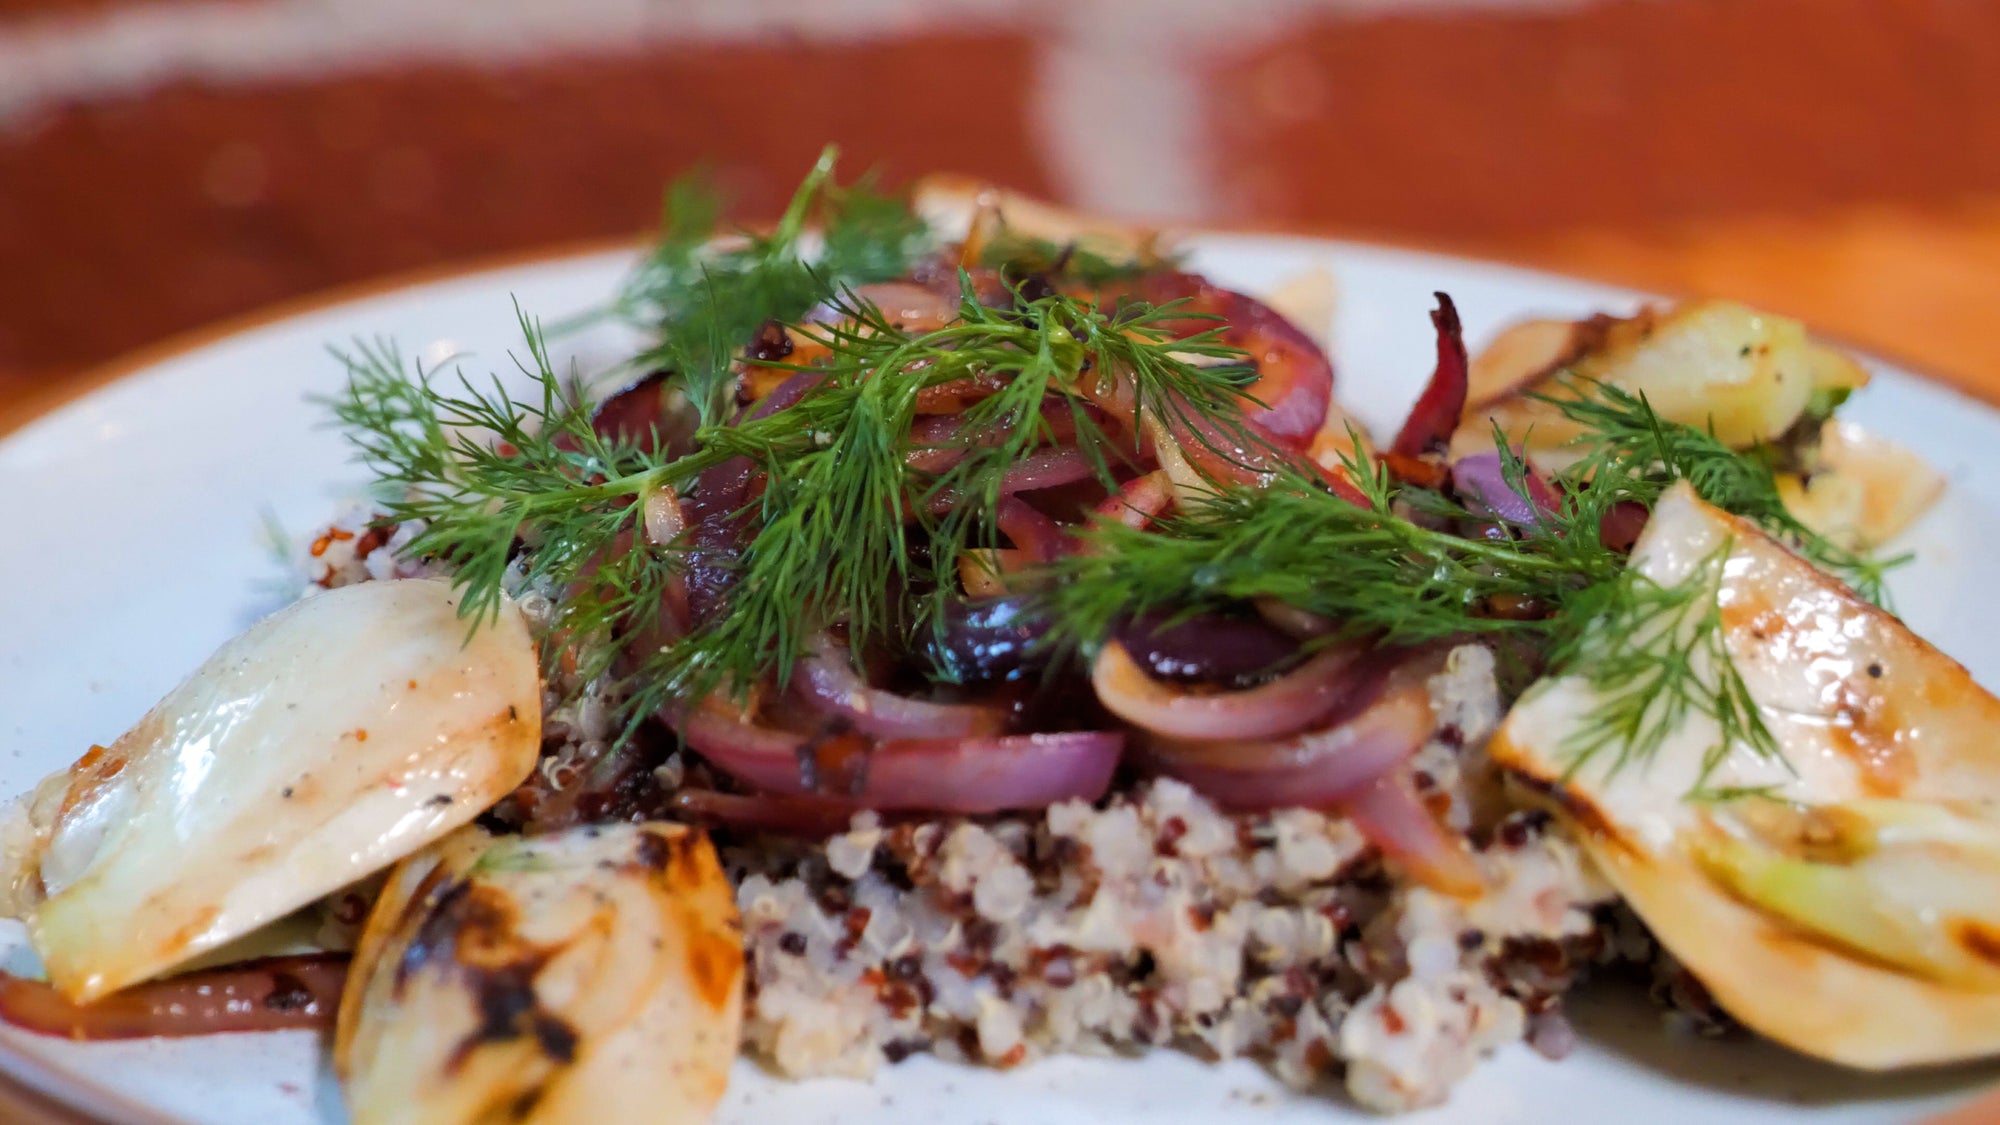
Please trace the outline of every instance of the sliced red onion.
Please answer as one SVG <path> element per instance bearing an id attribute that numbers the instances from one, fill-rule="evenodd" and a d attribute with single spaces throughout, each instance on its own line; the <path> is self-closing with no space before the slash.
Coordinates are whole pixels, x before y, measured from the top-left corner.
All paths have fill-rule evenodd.
<path id="1" fill-rule="evenodd" d="M 958 319 L 960 303 L 956 294 L 948 294 L 909 282 L 893 281 L 859 286 L 853 292 L 855 297 L 874 305 L 888 322 L 910 333 L 919 334 L 940 328 Z M 847 319 L 842 306 L 853 303 L 844 299 L 838 302 L 827 301 L 813 307 L 800 320 L 800 324 L 833 324 Z"/>
<path id="2" fill-rule="evenodd" d="M 1154 740 L 1151 758 L 1156 770 L 1181 779 L 1220 804 L 1236 808 L 1322 807 L 1345 798 L 1408 760 L 1430 737 L 1435 724 L 1424 679 L 1405 672 L 1387 673 L 1378 667 L 1372 671 L 1373 684 L 1355 686 L 1356 695 L 1374 697 L 1356 713 L 1330 726 L 1272 741 L 1236 739 L 1209 742 Z"/>
<path id="3" fill-rule="evenodd" d="M 603 399 L 592 414 L 591 425 L 596 434 L 610 440 L 628 442 L 650 452 L 683 453 L 690 447 L 697 422 L 694 412 L 670 392 L 670 373 L 656 370 Z"/>
<path id="4" fill-rule="evenodd" d="M 1119 522 L 1141 530 L 1158 519 L 1175 504 L 1172 476 L 1162 469 L 1143 474 L 1128 481 L 1113 495 L 1101 503 L 1095 511 L 1099 517 Z"/>
<path id="5" fill-rule="evenodd" d="M 1030 561 L 1036 563 L 1052 562 L 1063 554 L 1067 541 L 1062 528 L 1051 519 L 1015 496 L 1005 496 L 996 508 L 995 515 L 997 526 Z"/>
<path id="6" fill-rule="evenodd" d="M 1286 734 L 1303 728 L 1326 715 L 1348 695 L 1361 648 L 1355 645 L 1327 648 L 1296 669 L 1260 687 L 1237 691 L 1201 692 L 1150 678 L 1121 643 L 1113 640 L 1103 646 L 1092 669 L 1092 684 L 1102 705 L 1118 717 L 1155 734 L 1177 739 L 1254 739 Z"/>
<path id="7" fill-rule="evenodd" d="M 1304 445 L 1317 433 L 1324 421 L 1332 394 L 1333 368 L 1324 351 L 1309 335 L 1264 303 L 1242 293 L 1216 287 L 1197 274 L 1162 270 L 1143 276 L 1125 290 L 1108 293 L 1111 299 L 1132 298 L 1158 306 L 1181 300 L 1175 316 L 1160 321 L 1158 326 L 1177 338 L 1215 330 L 1222 342 L 1245 352 L 1257 371 L 1257 379 L 1247 390 L 1254 402 L 1246 407 L 1245 418 L 1287 445 Z"/>
<path id="8" fill-rule="evenodd" d="M 1559 512 L 1561 502 L 1554 490 L 1531 466 L 1524 465 L 1526 494 L 1517 491 L 1507 478 L 1503 458 L 1497 450 L 1464 457 L 1453 464 L 1451 470 L 1452 484 L 1464 499 L 1483 507 L 1494 517 L 1506 523 L 1525 527 L 1540 526 L 1548 515 Z"/>
<path id="9" fill-rule="evenodd" d="M 958 414 L 933 414 L 919 417 L 910 429 L 910 451 L 904 455 L 905 465 L 922 472 L 942 473 L 963 459 L 967 451 L 963 445 L 956 442 L 962 423 Z"/>
<path id="10" fill-rule="evenodd" d="M 1073 446 L 1040 449 L 1031 453 L 1006 471 L 1000 482 L 1000 493 L 1004 496 L 1056 487 L 1089 479 L 1096 475 L 1096 465 L 1083 451 Z M 935 491 L 929 501 L 931 512 L 941 514 L 951 511 L 961 499 L 957 490 Z"/>
<path id="11" fill-rule="evenodd" d="M 1124 744 L 1118 732 L 1089 731 L 976 738 L 891 740 L 871 745 L 854 734 L 829 738 L 801 735 L 742 721 L 704 708 L 681 717 L 677 724 L 688 745 L 731 776 L 762 791 L 776 794 L 834 796 L 871 809 L 977 814 L 1016 808 L 1038 808 L 1070 799 L 1096 800 L 1107 790 Z"/>
<path id="12" fill-rule="evenodd" d="M 996 393 L 1007 384 L 1006 378 L 984 373 L 929 386 L 918 391 L 914 408 L 919 415 L 956 415 L 975 403 Z"/>
<path id="13" fill-rule="evenodd" d="M 823 797 L 725 793 L 704 789 L 684 789 L 675 793 L 668 804 L 687 819 L 707 825 L 824 839 L 847 831 L 858 807 L 854 802 Z"/>
<path id="14" fill-rule="evenodd" d="M 960 684 L 1009 681 L 1039 672 L 1045 663 L 1035 643 L 1048 631 L 1048 620 L 1034 613 L 1025 599 L 1018 597 L 958 600 L 947 605 L 941 627 L 931 638 L 926 651 L 943 678 Z"/>
<path id="15" fill-rule="evenodd" d="M 745 416 L 744 421 L 757 421 L 795 405 L 822 382 L 825 376 L 822 372 L 806 370 L 796 372 L 775 387 L 753 405 Z"/>
<path id="16" fill-rule="evenodd" d="M 905 455 L 905 464 L 922 471 L 940 473 L 961 461 L 970 447 L 998 445 L 1012 427 L 1008 425 L 991 426 L 978 433 L 966 434 L 964 418 L 958 414 L 924 414 L 910 428 L 911 451 Z M 1051 443 L 1071 442 L 1078 432 L 1077 416 L 1067 403 L 1051 399 L 1042 404 L 1036 422 L 1039 439 Z M 1087 408 L 1087 414 L 1093 416 L 1100 413 L 1093 408 Z"/>
<path id="17" fill-rule="evenodd" d="M 1341 807 L 1360 830 L 1390 858 L 1433 889 L 1454 895 L 1469 896 L 1481 893 L 1485 883 L 1463 840 L 1444 826 L 1414 791 L 1406 770 L 1376 778 L 1371 784 L 1340 800 Z"/>
<path id="18" fill-rule="evenodd" d="M 182 1037 L 232 1032 L 331 1027 L 345 982 L 348 962 L 346 955 L 307 955 L 268 958 L 141 983 L 88 1004 L 75 1003 L 49 984 L 0 973 L 0 1020 L 33 1032 L 75 1040 L 114 1040 L 155 1037 Z"/>
<path id="19" fill-rule="evenodd" d="M 861 799 L 873 807 L 889 810 L 918 809 L 971 814 L 1019 808 L 1039 808 L 1073 799 L 1096 801 L 1108 790 L 1125 743 L 1122 732 L 1075 731 L 952 740 L 905 740 L 881 743 L 870 760 Z"/>
<path id="20" fill-rule="evenodd" d="M 869 686 L 855 668 L 846 649 L 822 636 L 800 662 L 791 680 L 794 692 L 817 712 L 844 720 L 851 729 L 865 734 L 893 738 L 956 738 L 995 735 L 1005 728 L 1005 717 L 996 708 L 970 703 L 945 703 L 913 699 Z"/>
<path id="21" fill-rule="evenodd" d="M 1309 442 L 1325 421 L 1332 393 L 1333 372 L 1330 360 L 1315 340 L 1270 307 L 1243 294 L 1228 291 L 1221 312 L 1226 319 L 1222 340 L 1248 353 L 1259 374 L 1248 393 L 1259 405 L 1245 412 L 1249 418 L 1274 435 L 1297 446 Z"/>
<path id="22" fill-rule="evenodd" d="M 1440 306 L 1431 315 L 1437 336 L 1437 361 L 1432 375 L 1391 447 L 1391 451 L 1404 456 L 1414 457 L 1445 451 L 1463 415 L 1469 387 L 1469 362 L 1455 305 L 1446 293 L 1435 293 Z"/>
<path id="23" fill-rule="evenodd" d="M 1271 598 L 1260 598 L 1253 603 L 1255 609 L 1264 620 L 1287 635 L 1298 640 L 1313 640 L 1333 634 L 1341 627 L 1338 622 Z"/>
<path id="24" fill-rule="evenodd" d="M 1139 665 L 1155 679 L 1185 683 L 1238 684 L 1259 678 L 1299 658 L 1300 644 L 1262 619 L 1206 614 L 1176 621 L 1163 614 L 1152 614 L 1119 628 L 1117 638 Z"/>
<path id="25" fill-rule="evenodd" d="M 687 520 L 678 496 L 670 487 L 661 486 L 646 497 L 642 506 L 643 523 L 647 538 L 655 545 L 664 547 L 673 544 L 686 528 Z"/>
<path id="26" fill-rule="evenodd" d="M 747 457 L 734 457 L 702 472 L 681 502 L 684 520 L 688 526 L 685 578 L 690 621 L 705 622 L 719 611 L 736 576 L 735 563 L 750 533 L 750 514 L 747 510 L 759 472 Z"/>
<path id="27" fill-rule="evenodd" d="M 1601 543 L 1613 551 L 1630 552 L 1650 518 L 1650 512 L 1641 504 L 1635 501 L 1622 501 L 1610 506 L 1601 518 L 1599 531 Z"/>
<path id="28" fill-rule="evenodd" d="M 1070 446 L 1036 450 L 1010 468 L 1002 477 L 1001 492 L 1006 494 L 1043 489 L 1089 479 L 1097 472 L 1093 461 L 1079 448 Z"/>

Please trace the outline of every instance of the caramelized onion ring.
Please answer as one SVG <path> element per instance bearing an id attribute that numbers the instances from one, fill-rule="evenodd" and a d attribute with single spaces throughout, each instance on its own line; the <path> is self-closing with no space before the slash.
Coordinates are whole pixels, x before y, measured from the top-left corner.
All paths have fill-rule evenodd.
<path id="1" fill-rule="evenodd" d="M 1363 651 L 1359 646 L 1336 646 L 1320 652 L 1298 668 L 1254 689 L 1224 692 L 1195 692 L 1150 678 L 1120 642 L 1106 642 L 1092 667 L 1092 682 L 1101 704 L 1120 718 L 1153 733 L 1176 739 L 1258 739 L 1299 731 L 1327 714 L 1349 695 L 1354 664 Z"/>
<path id="2" fill-rule="evenodd" d="M 815 711 L 844 720 L 855 731 L 888 738 L 962 738 L 996 735 L 1004 728 L 1005 718 L 996 708 L 968 703 L 945 703 L 913 699 L 869 686 L 855 667 L 847 650 L 826 637 L 820 637 L 800 661 L 792 679 L 795 694 Z"/>
<path id="3" fill-rule="evenodd" d="M 331 1027 L 343 988 L 349 959 L 344 955 L 310 955 L 267 958 L 138 984 L 86 1005 L 72 1001 L 49 984 L 0 974 L 0 1020 L 33 1032 L 79 1040 L 102 1040 L 191 1036 L 231 1032 Z"/>
<path id="4" fill-rule="evenodd" d="M 1282 739 L 1191 742 L 1157 739 L 1152 744 L 1151 762 L 1157 770 L 1182 780 L 1221 805 L 1245 809 L 1324 806 L 1347 798 L 1407 761 L 1430 738 L 1435 722 L 1423 678 L 1400 670 L 1385 675 L 1379 668 L 1373 672 L 1374 683 L 1357 688 L 1357 694 L 1372 697 L 1359 712 L 1333 725 Z"/>
<path id="5" fill-rule="evenodd" d="M 1460 896 L 1476 895 L 1483 890 L 1483 878 L 1462 840 L 1444 827 L 1414 791 L 1405 771 L 1382 776 L 1342 800 L 1340 806 L 1367 838 L 1387 856 L 1433 889 Z"/>

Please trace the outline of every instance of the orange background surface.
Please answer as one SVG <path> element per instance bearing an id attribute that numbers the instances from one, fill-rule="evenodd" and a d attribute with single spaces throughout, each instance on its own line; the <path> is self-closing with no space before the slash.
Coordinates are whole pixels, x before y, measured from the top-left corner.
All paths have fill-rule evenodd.
<path id="1" fill-rule="evenodd" d="M 1472 253 L 1666 290 L 1726 294 L 1803 317 L 1819 327 L 2000 399 L 2000 340 L 1988 309 L 2000 278 L 2000 4 L 1970 0 L 1602 0 L 1596 3 L 1389 4 L 1326 0 L 1241 7 L 1132 0 L 829 4 L 763 0 L 688 8 L 685 20 L 625 42 L 481 52 L 364 44 L 303 65 L 256 68 L 255 32 L 324 5 L 318 0 L 0 0 L 0 418 L 17 418 L 67 394 L 89 368 L 143 344 L 292 297 L 441 263 L 641 230 L 652 222 L 660 184 L 698 160 L 717 168 L 747 218 L 769 213 L 823 141 L 842 142 L 851 168 L 878 164 L 892 180 L 939 168 L 985 176 L 1076 203 L 1187 221 L 1273 226 Z M 247 31 L 234 48 L 174 43 L 181 12 L 224 39 L 234 17 Z"/>

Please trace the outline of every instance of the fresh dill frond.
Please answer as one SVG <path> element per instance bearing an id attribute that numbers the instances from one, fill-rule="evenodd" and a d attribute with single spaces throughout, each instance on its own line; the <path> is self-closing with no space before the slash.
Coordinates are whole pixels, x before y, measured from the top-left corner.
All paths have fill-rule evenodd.
<path id="1" fill-rule="evenodd" d="M 1707 780 L 1735 747 L 1742 746 L 1759 757 L 1783 762 L 1783 751 L 1764 719 L 1728 648 L 1719 599 L 1725 564 L 1735 544 L 1727 540 L 1677 583 L 1663 585 L 1631 567 L 1570 597 L 1558 620 L 1551 666 L 1553 673 L 1581 676 L 1599 698 L 1563 747 L 1570 775 L 1592 762 L 1604 761 L 1606 777 L 1651 760 L 1692 715 L 1704 715 L 1716 724 L 1717 740 L 1705 751 L 1691 796 L 1707 792 Z"/>
<path id="2" fill-rule="evenodd" d="M 1885 573 L 1908 559 L 1904 555 L 1880 560 L 1842 546 L 1807 528 L 1785 506 L 1768 458 L 1732 449 L 1710 431 L 1661 418 L 1644 396 L 1604 383 L 1569 376 L 1561 381 L 1561 394 L 1536 396 L 1586 431 L 1572 443 L 1584 456 L 1562 475 L 1582 492 L 1610 493 L 1651 507 L 1673 482 L 1685 479 L 1705 501 L 1752 521 L 1821 568 L 1847 581 L 1860 595 L 1880 605 L 1886 598 Z"/>
<path id="3" fill-rule="evenodd" d="M 657 333 L 660 342 L 631 361 L 637 367 L 668 370 L 681 380 L 704 425 L 721 421 L 729 406 L 735 356 L 758 328 L 770 320 L 791 322 L 844 287 L 888 280 L 905 275 L 928 244 L 928 227 L 904 202 L 876 191 L 866 179 L 843 187 L 832 178 L 837 152 L 831 145 L 823 151 L 769 233 L 739 232 L 732 240 L 717 241 L 721 203 L 718 191 L 698 174 L 678 180 L 666 193 L 662 231 L 653 249 L 628 280 L 614 305 L 622 317 Z M 810 257 L 804 239 L 817 218 L 820 250 Z"/>
<path id="4" fill-rule="evenodd" d="M 392 522 L 417 521 L 421 528 L 404 549 L 410 556 L 443 563 L 463 595 L 459 608 L 473 629 L 494 618 L 508 595 L 531 587 L 562 591 L 547 654 L 575 653 L 584 680 L 607 672 L 616 653 L 607 641 L 614 633 L 644 631 L 657 624 L 662 592 L 679 564 L 676 555 L 645 542 L 641 529 L 645 500 L 674 476 L 664 456 L 594 432 L 586 404 L 574 398 L 551 362 L 541 330 L 517 306 L 527 356 L 516 361 L 535 388 L 526 399 L 510 393 L 497 377 L 485 386 L 461 374 L 446 379 L 417 365 L 413 379 L 392 345 L 363 343 L 337 355 L 350 380 L 343 393 L 324 401 L 361 460 L 377 477 L 378 506 Z"/>
<path id="5" fill-rule="evenodd" d="M 1107 521 L 1086 533 L 1088 549 L 1056 563 L 1045 594 L 1059 641 L 1091 647 L 1132 616 L 1156 612 L 1187 614 L 1224 610 L 1266 598 L 1334 621 L 1344 636 L 1373 638 L 1386 645 L 1417 644 L 1464 635 L 1548 635 L 1548 617 L 1501 612 L 1515 607 L 1555 607 L 1579 589 L 1615 575 L 1621 560 L 1606 550 L 1593 557 L 1548 550 L 1559 536 L 1476 539 L 1418 524 L 1393 509 L 1413 491 L 1393 487 L 1384 472 L 1366 471 L 1357 481 L 1369 504 L 1360 506 L 1298 476 L 1288 477 L 1264 490 L 1230 485 L 1146 531 Z M 1450 500 L 1430 492 L 1428 499 L 1447 505 Z"/>
<path id="6" fill-rule="evenodd" d="M 1084 299 L 1055 293 L 1002 310 L 983 306 L 964 278 L 957 320 L 912 336 L 851 292 L 838 299 L 836 322 L 806 330 L 828 353 L 807 371 L 821 380 L 795 406 L 739 425 L 703 428 L 696 439 L 700 452 L 675 464 L 676 470 L 742 456 L 764 469 L 768 482 L 751 518 L 754 532 L 721 615 L 698 633 L 656 655 L 640 678 L 677 698 L 697 697 L 721 688 L 740 690 L 771 675 L 781 684 L 814 635 L 841 624 L 855 653 L 931 625 L 956 589 L 958 562 L 969 550 L 995 544 L 1006 473 L 1038 450 L 1054 445 L 1052 414 L 1066 414 L 1076 430 L 1071 440 L 1109 487 L 1119 444 L 1088 407 L 1085 381 L 1107 372 L 1131 381 L 1140 410 L 1200 411 L 1221 434 L 1237 434 L 1247 374 L 1240 364 L 1199 365 L 1192 358 L 1235 359 L 1241 354 L 1206 336 L 1174 340 L 1158 325 L 1177 310 L 1128 307 L 1108 314 Z M 911 436 L 923 390 L 974 378 L 997 388 L 962 412 L 950 447 L 957 459 L 937 472 L 909 463 L 924 447 Z"/>
<path id="7" fill-rule="evenodd" d="M 627 720 L 719 690 L 742 693 L 772 678 L 780 685 L 816 635 L 840 625 L 857 655 L 877 643 L 906 640 L 912 626 L 933 618 L 956 583 L 956 561 L 972 548 L 994 544 L 1007 472 L 1054 441 L 1048 418 L 1066 412 L 1101 481 L 1112 485 L 1120 441 L 1086 402 L 1102 378 L 1125 379 L 1138 410 L 1201 416 L 1224 444 L 1245 442 L 1240 414 L 1248 371 L 1235 351 L 1207 336 L 1173 340 L 1161 325 L 1176 309 L 1130 306 L 1106 313 L 1084 298 L 1055 294 L 1000 310 L 981 306 L 965 278 L 959 318 L 931 332 L 909 334 L 849 290 L 836 299 L 841 318 L 809 329 L 827 353 L 806 371 L 818 381 L 787 409 L 698 429 L 693 452 L 678 457 L 594 432 L 588 410 L 554 368 L 538 327 L 524 316 L 526 394 L 421 370 L 412 379 L 392 348 L 365 344 L 344 355 L 350 386 L 330 402 L 333 415 L 381 484 L 386 517 L 421 524 L 407 552 L 443 564 L 464 594 L 460 608 L 476 628 L 522 588 L 560 592 L 547 655 L 575 661 L 584 680 L 610 672 L 628 640 L 655 633 L 668 585 L 685 571 L 687 543 L 650 543 L 643 528 L 647 500 L 664 488 L 685 494 L 707 472 L 741 457 L 761 472 L 762 490 L 741 514 L 749 527 L 728 593 L 715 616 L 696 631 L 623 664 Z M 927 471 L 911 464 L 921 448 L 912 436 L 924 390 L 975 378 L 998 391 L 961 413 L 953 464 Z"/>
<path id="8" fill-rule="evenodd" d="M 1094 250 L 1082 242 L 1060 243 L 1003 229 L 981 247 L 979 259 L 981 265 L 1019 275 L 1038 273 L 1073 279 L 1089 286 L 1100 286 L 1166 269 L 1179 268 L 1178 257 L 1147 255 L 1124 258 L 1113 257 Z"/>

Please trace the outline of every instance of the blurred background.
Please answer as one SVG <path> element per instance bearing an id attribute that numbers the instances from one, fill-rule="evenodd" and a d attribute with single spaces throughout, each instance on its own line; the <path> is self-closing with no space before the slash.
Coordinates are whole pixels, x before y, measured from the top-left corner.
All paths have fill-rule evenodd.
<path id="1" fill-rule="evenodd" d="M 175 333 L 282 300 L 386 274 L 638 231 L 654 222 L 662 183 L 698 160 L 717 170 L 746 218 L 769 217 L 823 142 L 841 142 L 848 173 L 875 164 L 893 181 L 936 169 L 969 173 L 1111 213 L 1352 236 L 1489 256 L 1669 290 L 1719 292 L 1762 303 L 2000 398 L 2000 3 L 1984 0 L 505 0 L 0 0 L 0 424 L 52 400 L 92 365 Z"/>

